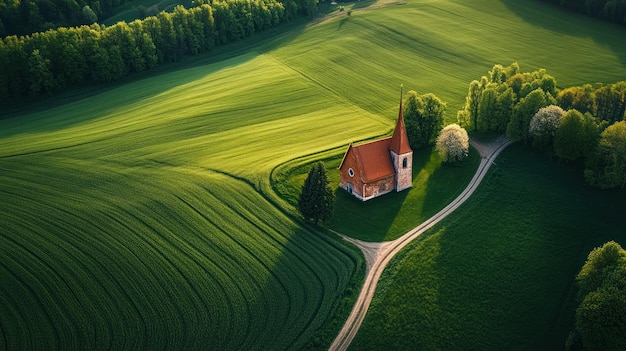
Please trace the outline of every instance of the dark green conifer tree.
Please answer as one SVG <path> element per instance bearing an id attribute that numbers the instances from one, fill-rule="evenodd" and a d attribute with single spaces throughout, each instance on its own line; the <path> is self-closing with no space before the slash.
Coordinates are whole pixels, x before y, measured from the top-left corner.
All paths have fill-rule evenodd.
<path id="1" fill-rule="evenodd" d="M 334 193 L 332 189 L 323 162 L 318 162 L 310 170 L 302 188 L 302 191 L 298 203 L 299 210 L 305 220 L 315 223 L 317 225 L 319 221 L 324 221 L 330 218 L 332 214 L 334 202 Z"/>

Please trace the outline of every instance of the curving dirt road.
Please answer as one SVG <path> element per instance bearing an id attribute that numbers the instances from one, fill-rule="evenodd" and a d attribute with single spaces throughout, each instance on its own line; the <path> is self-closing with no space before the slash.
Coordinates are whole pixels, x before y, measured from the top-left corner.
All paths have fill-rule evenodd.
<path id="1" fill-rule="evenodd" d="M 482 180 L 493 162 L 500 152 L 511 143 L 506 137 L 503 136 L 487 144 L 471 141 L 472 146 L 477 149 L 482 157 L 481 162 L 474 176 L 468 185 L 460 195 L 448 205 L 432 217 L 425 221 L 396 240 L 378 243 L 366 242 L 341 235 L 345 240 L 351 242 L 363 251 L 366 261 L 366 276 L 364 284 L 353 309 L 342 329 L 331 345 L 329 351 L 341 351 L 346 350 L 355 336 L 367 312 L 380 277 L 387 264 L 397 253 L 414 239 L 433 226 L 455 210 L 471 196 Z"/>

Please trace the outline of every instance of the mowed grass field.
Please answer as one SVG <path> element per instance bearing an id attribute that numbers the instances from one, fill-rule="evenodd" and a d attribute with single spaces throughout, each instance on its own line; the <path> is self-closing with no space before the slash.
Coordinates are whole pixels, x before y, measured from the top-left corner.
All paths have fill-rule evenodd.
<path id="1" fill-rule="evenodd" d="M 603 191 L 586 186 L 578 165 L 566 164 L 547 158 L 520 145 L 513 145 L 503 152 L 475 194 L 451 216 L 402 251 L 385 272 L 363 325 L 350 350 L 411 349 L 434 350 L 564 350 L 567 335 L 573 328 L 577 289 L 575 278 L 591 250 L 612 239 L 623 245 L 626 241 L 623 219 L 626 190 Z"/>
<path id="2" fill-rule="evenodd" d="M 468 83 L 498 63 L 520 62 L 523 70 L 547 68 L 561 86 L 594 82 L 616 82 L 626 76 L 626 48 L 622 41 L 624 29 L 563 13 L 539 3 L 487 0 L 467 1 L 413 1 L 381 7 L 362 5 L 350 15 L 311 25 L 292 25 L 217 52 L 218 56 L 197 57 L 185 63 L 81 97 L 64 96 L 55 104 L 34 106 L 0 121 L 0 349 L 300 349 L 317 336 L 338 320 L 335 308 L 358 286 L 364 270 L 361 254 L 332 235 L 302 226 L 293 218 L 290 205 L 273 193 L 269 176 L 276 167 L 299 157 L 323 158 L 343 153 L 348 143 L 390 133 L 397 115 L 398 84 L 422 93 L 433 92 L 448 103 L 447 121 L 451 121 L 464 100 Z"/>

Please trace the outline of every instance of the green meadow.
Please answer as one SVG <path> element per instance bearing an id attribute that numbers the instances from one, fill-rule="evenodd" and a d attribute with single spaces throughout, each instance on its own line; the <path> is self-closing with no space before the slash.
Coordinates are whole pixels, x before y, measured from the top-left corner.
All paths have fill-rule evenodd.
<path id="1" fill-rule="evenodd" d="M 564 350 L 566 337 L 573 327 L 577 292 L 575 278 L 591 250 L 608 241 L 626 242 L 623 219 L 626 190 L 603 191 L 587 187 L 578 166 L 549 159 L 520 145 L 514 145 L 503 151 L 483 182 L 469 200 L 453 214 L 402 251 L 384 273 L 364 322 L 350 350 L 406 349 L 437 350 Z"/>
<path id="2" fill-rule="evenodd" d="M 480 156 L 476 150 L 470 147 L 470 156 L 459 166 L 443 166 L 440 157 L 432 147 L 427 149 L 414 151 L 413 166 L 415 170 L 413 176 L 413 187 L 406 191 L 390 193 L 373 201 L 362 202 L 337 186 L 333 215 L 324 225 L 328 230 L 365 241 L 378 242 L 396 239 L 423 221 L 431 217 L 457 197 L 469 183 L 480 162 Z M 273 180 L 274 187 L 278 194 L 287 199 L 295 211 L 301 188 L 312 165 L 307 157 L 284 164 L 278 169 Z M 339 184 L 340 177 L 338 168 L 343 158 L 342 153 L 336 156 L 323 159 L 331 184 Z"/>
<path id="3" fill-rule="evenodd" d="M 405 2 L 359 2 L 350 15 L 337 13 L 329 20 L 293 23 L 212 53 L 136 76 L 115 85 L 92 88 L 88 93 L 71 92 L 10 112 L 0 122 L 0 349 L 274 349 L 327 348 L 350 309 L 346 305 L 363 280 L 364 262 L 360 253 L 328 231 L 305 226 L 299 221 L 288 196 L 282 199 L 274 190 L 282 170 L 321 158 L 337 165 L 348 143 L 390 134 L 397 116 L 399 84 L 422 93 L 432 92 L 448 103 L 446 120 L 452 122 L 463 104 L 469 82 L 485 74 L 494 64 L 518 62 L 525 72 L 545 67 L 561 87 L 592 82 L 615 82 L 626 78 L 625 29 L 567 13 L 538 2 L 505 0 L 441 1 L 416 0 Z M 528 290 L 528 298 L 536 300 L 549 289 L 571 289 L 572 279 L 591 245 L 568 241 L 563 245 L 547 245 L 538 257 L 524 261 L 528 274 L 515 277 L 522 283 L 559 277 L 561 285 Z M 397 315 L 377 315 L 387 300 L 378 294 L 363 333 L 402 340 L 403 336 L 370 328 Z M 474 230 L 475 225 L 462 226 L 465 221 L 496 220 L 490 212 L 467 213 L 468 206 L 446 223 Z M 405 227 L 386 224 L 373 233 L 363 233 L 365 239 L 380 240 L 398 236 Z M 510 211 L 507 223 L 520 220 L 528 226 L 555 225 L 538 212 L 530 222 Z M 391 324 L 408 336 L 426 328 L 410 316 L 406 323 Z M 475 253 L 484 252 L 490 240 L 467 240 L 456 245 Z M 572 255 L 547 276 L 541 274 L 553 255 Z M 444 234 L 433 234 L 418 242 L 406 257 L 431 251 L 423 246 Z M 455 303 L 490 303 L 499 290 L 488 290 L 479 301 L 464 295 Z M 499 196 L 487 189 L 499 189 L 493 180 L 479 189 L 478 202 Z M 501 327 L 484 318 L 484 327 L 471 336 L 479 347 L 489 326 Z M 518 341 L 517 328 L 492 333 L 501 340 Z M 406 285 L 394 285 L 393 270 L 386 274 L 385 291 L 406 289 Z M 451 267 L 448 281 L 467 279 L 460 267 Z M 422 163 L 432 177 L 441 174 L 425 155 Z M 443 315 L 432 313 L 433 324 L 447 325 Z M 459 190 L 432 187 L 448 198 Z M 360 205 L 343 198 L 344 208 L 353 210 Z M 543 342 L 534 328 L 523 335 Z M 334 218 L 334 224 L 350 234 L 350 227 Z M 460 178 L 472 173 L 470 165 L 459 170 Z M 595 217 L 577 216 L 577 220 L 595 224 Z M 411 215 L 404 212 L 403 226 L 411 227 Z M 490 233 L 504 235 L 507 229 L 496 226 Z M 471 316 L 473 308 L 449 312 Z M 439 199 L 425 207 L 435 208 L 446 201 Z M 407 258 L 396 260 L 396 269 L 402 269 Z M 534 182 L 536 178 L 521 178 L 519 185 Z M 428 214 L 415 215 L 415 225 Z M 503 173 L 512 160 L 499 166 Z M 550 305 L 553 314 L 563 306 Z M 563 222 L 571 212 L 561 212 Z M 485 234 L 477 229 L 476 239 Z"/>
<path id="4" fill-rule="evenodd" d="M 298 145 L 306 123 L 321 124 L 328 114 L 311 112 L 334 109 L 351 130 L 347 138 L 385 126 L 381 118 L 372 116 L 372 124 L 361 126 L 357 107 L 345 108 L 329 99 L 311 100 L 308 95 L 324 96 L 312 84 L 295 80 L 292 72 L 267 55 L 249 55 L 213 65 L 201 66 L 132 83 L 47 111 L 3 121 L 0 166 L 2 170 L 2 276 L 3 334 L 7 349 L 40 348 L 47 344 L 57 348 L 161 348 L 202 349 L 301 348 L 330 317 L 345 289 L 362 276 L 362 260 L 356 250 L 328 236 L 301 226 L 258 190 L 274 163 L 288 160 L 293 152 L 325 147 L 322 140 Z M 255 89 L 280 94 L 250 100 L 245 108 L 238 104 Z M 310 132 L 313 137 L 331 134 L 332 126 Z M 247 84 L 231 79 L 235 71 Z"/>

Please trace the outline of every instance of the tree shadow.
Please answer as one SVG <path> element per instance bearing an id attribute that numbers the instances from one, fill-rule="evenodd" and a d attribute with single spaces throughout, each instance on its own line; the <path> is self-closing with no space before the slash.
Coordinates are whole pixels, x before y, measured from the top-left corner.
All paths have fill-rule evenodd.
<path id="1" fill-rule="evenodd" d="M 315 349 L 327 347 L 338 332 L 349 313 L 357 297 L 358 288 L 362 285 L 365 269 L 365 260 L 360 250 L 335 235 L 330 235 L 324 228 L 303 222 L 291 212 L 284 209 L 269 196 L 257 190 L 249 180 L 224 172 L 209 170 L 230 178 L 234 183 L 240 183 L 236 188 L 247 188 L 256 200 L 250 202 L 250 195 L 230 194 L 234 201 L 223 203 L 225 217 L 229 217 L 246 230 L 228 234 L 245 249 L 241 256 L 231 256 L 235 261 L 252 255 L 270 273 L 265 281 L 259 280 L 259 291 L 246 298 L 249 316 L 254 323 L 245 329 L 255 337 L 230 339 L 231 346 L 224 349 L 251 349 L 261 345 L 268 349 Z M 267 304 L 275 302 L 277 297 L 285 303 L 276 305 L 268 311 Z M 280 248 L 280 254 L 274 257 L 266 255 L 276 247 Z M 259 213 L 262 208 L 267 210 L 263 215 L 255 216 L 250 214 Z M 245 206 L 237 206 L 237 201 Z"/>
<path id="2" fill-rule="evenodd" d="M 145 100 L 156 97 L 167 91 L 193 82 L 203 77 L 250 61 L 260 55 L 283 45 L 293 40 L 304 30 L 311 19 L 297 19 L 297 20 L 255 34 L 239 41 L 215 48 L 208 52 L 195 56 L 186 56 L 178 62 L 164 64 L 151 70 L 134 73 L 117 81 L 105 84 L 92 83 L 73 88 L 49 96 L 19 100 L 0 109 L 0 138 L 17 134 L 57 130 L 104 117 L 116 111 L 123 111 Z M 81 113 L 69 113 L 79 111 Z"/>
<path id="3" fill-rule="evenodd" d="M 86 349 L 113 349 L 128 345 L 141 349 L 150 349 L 157 345 L 174 345 L 187 350 L 276 350 L 301 349 L 314 337 L 322 338 L 327 348 L 351 309 L 351 302 L 362 283 L 365 266 L 362 255 L 357 248 L 315 227 L 303 225 L 256 190 L 252 181 L 207 169 L 199 173 L 190 173 L 164 163 L 159 169 L 145 169 L 129 172 L 83 166 L 40 155 L 23 162 L 0 161 L 3 171 L 1 214 L 0 243 L 11 252 L 3 262 L 1 311 L 7 311 L 7 302 L 17 306 L 0 315 L 6 349 L 19 349 L 27 342 L 33 349 L 45 349 L 64 329 L 64 344 L 80 344 Z M 117 335 L 115 340 L 95 335 Z M 77 286 L 83 293 L 74 295 Z M 91 323 L 83 323 L 88 315 Z"/>
<path id="4" fill-rule="evenodd" d="M 429 179 L 428 190 L 424 198 L 423 209 L 422 215 L 425 219 L 434 215 L 453 201 L 456 197 L 462 193 L 469 183 L 477 169 L 481 158 L 479 152 L 471 146 L 468 158 L 462 164 L 452 165 L 443 165 L 435 170 Z"/>
<path id="5" fill-rule="evenodd" d="M 348 236 L 362 240 L 374 242 L 384 241 L 395 220 L 396 216 L 400 211 L 408 195 L 409 191 L 391 192 L 382 196 L 364 202 L 347 193 L 344 189 L 337 188 L 335 192 L 336 198 L 335 208 L 333 218 L 327 223 L 327 227 L 335 231 Z"/>
<path id="6" fill-rule="evenodd" d="M 413 156 L 413 188 L 399 192 L 394 191 L 376 198 L 364 202 L 358 199 L 343 189 L 338 187 L 335 191 L 336 199 L 333 217 L 324 225 L 328 228 L 345 235 L 365 241 L 378 242 L 389 240 L 398 233 L 391 233 L 392 228 L 399 226 L 401 232 L 407 224 L 400 224 L 396 222 L 406 222 L 406 218 L 397 218 L 401 211 L 412 191 L 419 191 L 421 186 L 418 182 L 420 170 L 424 168 L 428 162 L 431 153 L 423 150 L 416 150 Z"/>
<path id="7" fill-rule="evenodd" d="M 277 256 L 269 269 L 271 273 L 270 278 L 260 287 L 261 297 L 250 296 L 250 308 L 252 314 L 262 315 L 262 318 L 248 317 L 259 322 L 248 330 L 257 333 L 256 337 L 264 341 L 263 349 L 322 349 L 328 347 L 343 325 L 358 295 L 358 289 L 362 285 L 365 272 L 365 261 L 359 249 L 348 244 L 336 235 L 329 235 L 322 228 L 311 225 L 305 225 L 293 229 L 292 233 L 286 233 L 281 254 Z M 288 294 L 282 296 L 283 304 L 274 305 L 274 310 L 268 310 L 267 305 L 283 288 Z M 259 346 L 257 339 L 247 337 L 249 344 L 239 344 L 231 349 L 253 349 Z M 273 327 L 267 327 L 267 320 L 272 320 Z"/>

